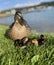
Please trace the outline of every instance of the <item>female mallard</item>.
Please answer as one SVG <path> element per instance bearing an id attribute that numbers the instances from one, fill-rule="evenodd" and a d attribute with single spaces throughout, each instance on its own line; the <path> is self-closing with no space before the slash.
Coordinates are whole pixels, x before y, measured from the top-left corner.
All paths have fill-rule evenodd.
<path id="1" fill-rule="evenodd" d="M 14 19 L 14 23 L 11 24 L 7 32 L 6 31 L 6 35 L 8 35 L 11 39 L 16 40 L 17 39 L 21 39 L 28 36 L 31 30 L 29 26 L 25 20 L 23 19 L 22 14 L 20 11 L 17 11 L 15 14 Z"/>

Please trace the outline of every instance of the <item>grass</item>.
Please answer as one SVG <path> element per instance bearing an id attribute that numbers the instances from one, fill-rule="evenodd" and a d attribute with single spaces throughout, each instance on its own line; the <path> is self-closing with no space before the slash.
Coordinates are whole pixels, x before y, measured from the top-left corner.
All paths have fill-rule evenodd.
<path id="1" fill-rule="evenodd" d="M 26 48 L 22 48 L 18 46 L 19 47 L 16 47 L 15 49 L 13 40 L 6 38 L 5 35 L 4 36 L 6 29 L 7 31 L 8 26 L 0 25 L 0 65 L 54 65 L 54 32 L 53 34 L 49 34 L 48 32 L 48 34 L 44 34 L 47 39 L 47 41 L 44 45 L 40 47 L 36 46 L 32 46 L 31 44 L 31 46 L 29 45 L 28 44 Z M 39 37 L 39 34 L 37 34 L 33 32 L 28 36 L 31 37 Z"/>

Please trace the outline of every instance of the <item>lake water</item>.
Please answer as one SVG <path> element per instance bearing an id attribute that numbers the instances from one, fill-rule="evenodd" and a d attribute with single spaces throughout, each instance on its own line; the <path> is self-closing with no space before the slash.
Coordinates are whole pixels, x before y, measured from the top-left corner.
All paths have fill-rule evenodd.
<path id="1" fill-rule="evenodd" d="M 54 32 L 54 7 L 48 7 L 48 8 L 40 10 L 35 10 L 35 11 L 23 14 L 24 19 L 26 20 L 32 29 L 37 31 L 38 32 Z M 0 24 L 12 24 L 10 23 L 14 22 L 14 16 L 8 16 L 10 17 L 6 17 L 0 18 Z"/>

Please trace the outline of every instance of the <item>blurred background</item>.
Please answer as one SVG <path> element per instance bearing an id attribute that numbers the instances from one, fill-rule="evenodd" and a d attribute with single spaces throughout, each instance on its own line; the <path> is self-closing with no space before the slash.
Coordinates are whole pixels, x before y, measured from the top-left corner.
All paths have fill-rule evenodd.
<path id="1" fill-rule="evenodd" d="M 54 0 L 0 0 L 0 25 L 12 25 L 10 24 L 14 22 L 14 15 L 17 10 L 21 11 L 23 15 L 24 19 L 25 19 L 32 29 L 33 30 L 37 31 L 38 32 L 50 32 L 48 33 L 54 32 Z"/>

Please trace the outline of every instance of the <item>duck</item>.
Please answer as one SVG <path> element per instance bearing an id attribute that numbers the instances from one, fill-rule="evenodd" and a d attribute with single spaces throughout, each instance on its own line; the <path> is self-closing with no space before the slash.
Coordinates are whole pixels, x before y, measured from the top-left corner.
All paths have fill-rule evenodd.
<path id="1" fill-rule="evenodd" d="M 25 19 L 23 17 L 21 12 L 20 11 L 16 11 L 14 18 L 14 22 L 10 25 L 8 30 L 7 30 L 5 34 L 10 38 L 14 40 L 21 39 L 25 37 L 29 36 L 29 35 L 31 31 L 31 29 L 29 25 Z"/>
<path id="2" fill-rule="evenodd" d="M 31 41 L 32 44 L 38 46 L 38 39 L 37 38 L 33 38 Z"/>
<path id="3" fill-rule="evenodd" d="M 41 46 L 46 42 L 46 39 L 44 35 L 42 34 L 41 34 L 39 39 L 38 40 L 38 45 Z"/>

